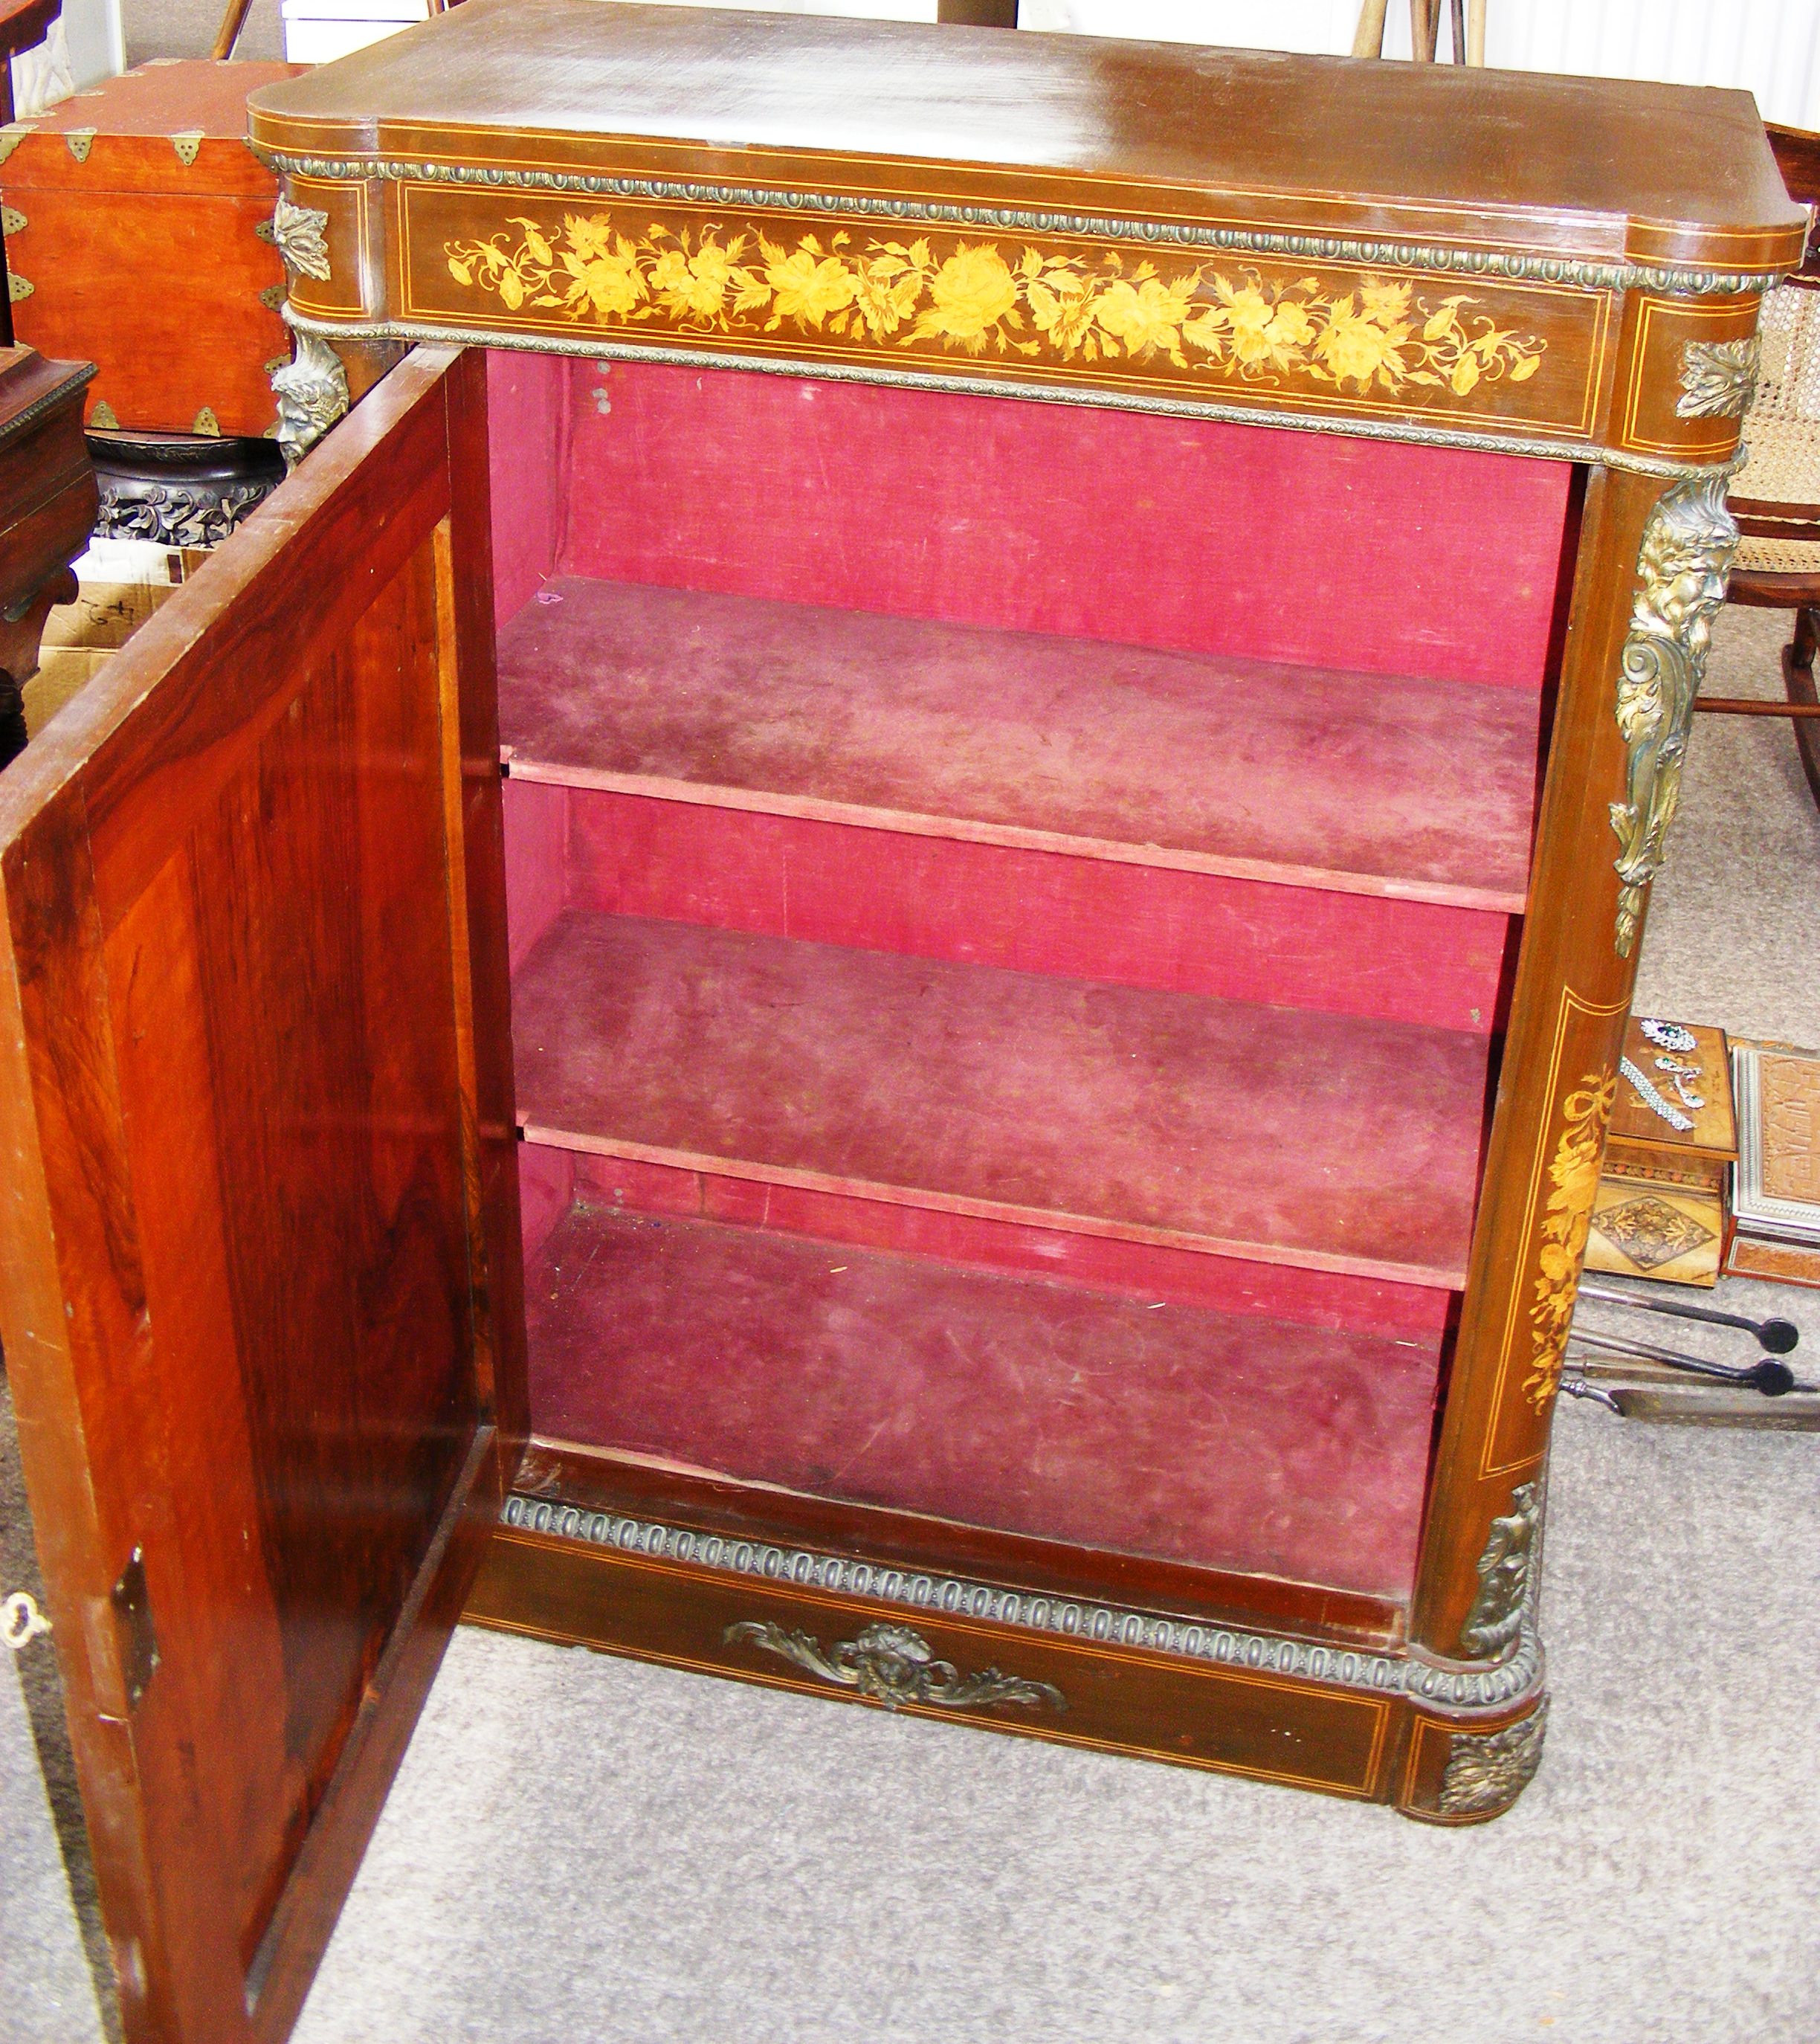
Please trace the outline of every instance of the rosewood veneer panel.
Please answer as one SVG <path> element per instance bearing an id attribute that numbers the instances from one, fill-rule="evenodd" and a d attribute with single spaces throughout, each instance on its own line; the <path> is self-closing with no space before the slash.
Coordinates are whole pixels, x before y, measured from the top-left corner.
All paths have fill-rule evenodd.
<path id="1" fill-rule="evenodd" d="M 501 738 L 514 772 L 601 788 L 1165 866 L 1519 912 L 1524 901 L 1538 778 L 1538 703 L 1527 693 L 1307 668 L 565 576 L 547 583 L 501 636 Z"/>
<path id="2" fill-rule="evenodd" d="M 572 910 L 556 922 L 520 970 L 515 985 L 515 1037 L 521 1121 L 539 1139 L 662 1164 L 1257 1260 L 1445 1288 L 1461 1284 L 1469 1238 L 1486 1084 L 1486 1042 L 1463 1033 L 1108 986 Z"/>
<path id="3" fill-rule="evenodd" d="M 1568 465 L 1143 413 L 655 364 L 570 365 L 570 491 L 560 569 L 577 575 L 1350 670 L 1539 687 L 1549 651 L 1570 479 Z"/>
<path id="4" fill-rule="evenodd" d="M 534 1424 L 543 1435 L 639 1453 L 835 1500 L 896 1507 L 1009 1531 L 1400 1598 L 1411 1589 L 1438 1367 L 1437 1347 L 1112 1298 L 1060 1283 L 1013 1278 L 707 1224 L 639 1219 L 578 1204 L 558 1225 L 528 1275 Z"/>

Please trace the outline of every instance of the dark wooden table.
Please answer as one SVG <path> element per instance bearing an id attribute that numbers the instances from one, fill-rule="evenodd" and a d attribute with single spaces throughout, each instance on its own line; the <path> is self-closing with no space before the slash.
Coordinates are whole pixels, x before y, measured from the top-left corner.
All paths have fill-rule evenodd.
<path id="1" fill-rule="evenodd" d="M 94 373 L 93 364 L 48 360 L 29 348 L 0 349 L 0 766 L 14 759 L 26 743 L 22 690 L 37 668 L 39 643 L 47 613 L 56 603 L 73 600 L 77 586 L 71 563 L 84 551 L 95 522 L 98 492 L 82 426 L 83 393 Z"/>

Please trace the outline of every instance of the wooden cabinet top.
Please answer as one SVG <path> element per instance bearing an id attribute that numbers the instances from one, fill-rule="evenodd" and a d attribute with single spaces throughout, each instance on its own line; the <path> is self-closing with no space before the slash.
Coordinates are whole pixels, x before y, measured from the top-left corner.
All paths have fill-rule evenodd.
<path id="1" fill-rule="evenodd" d="M 1742 93 L 992 30 L 608 4 L 601 0 L 471 0 L 447 17 L 255 98 L 251 133 L 265 148 L 499 167 L 643 163 L 655 174 L 752 185 L 789 180 L 999 206 L 1028 202 L 1082 212 L 1119 208 L 1171 217 L 1730 272 L 1785 271 L 1799 260 L 1804 217 L 1784 193 L 1752 100 Z"/>
<path id="2" fill-rule="evenodd" d="M 275 236 L 290 266 L 290 317 L 306 338 L 451 341 L 682 360 L 1210 415 L 1653 468 L 1729 460 L 1755 369 L 1757 299 L 1801 258 L 1807 215 L 1786 196 L 1753 102 L 1744 94 L 985 30 L 558 0 L 474 0 L 338 64 L 252 96 L 251 143 L 282 179 Z M 337 371 L 321 362 L 301 374 L 332 396 Z"/>

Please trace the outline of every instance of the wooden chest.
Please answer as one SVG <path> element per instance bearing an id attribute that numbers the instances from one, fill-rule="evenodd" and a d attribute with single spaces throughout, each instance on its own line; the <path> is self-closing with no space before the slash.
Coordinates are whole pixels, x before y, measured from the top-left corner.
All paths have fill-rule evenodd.
<path id="1" fill-rule="evenodd" d="M 111 1925 L 143 2034 L 275 2038 L 291 2019 L 456 1616 L 785 1688 L 1374 1800 L 1446 1823 L 1495 1815 L 1535 1771 L 1545 1709 L 1534 1601 L 1548 1427 L 1613 1101 L 1638 936 L 1733 536 L 1722 486 L 1751 381 L 1758 297 L 1803 239 L 1743 96 L 575 0 L 477 1 L 255 102 L 255 143 L 281 178 L 299 357 L 280 382 L 298 471 L 0 784 L 0 1105 L 10 1147 L 3 1324 Z"/>
<path id="2" fill-rule="evenodd" d="M 1728 1180 L 1739 1149 L 1733 1104 L 1730 1048 L 1722 1030 L 1634 1016 L 1627 1028 L 1599 1192 L 1595 1201 L 1586 1260 L 1588 1269 L 1707 1287 L 1715 1283 L 1728 1247 Z"/>
<path id="3" fill-rule="evenodd" d="M 90 427 L 261 436 L 276 422 L 268 375 L 290 348 L 282 318 L 285 274 L 271 234 L 277 182 L 245 145 L 245 102 L 250 91 L 297 75 L 288 64 L 154 60 L 0 132 L 0 188 L 17 337 L 43 352 L 95 361 L 86 417 Z"/>

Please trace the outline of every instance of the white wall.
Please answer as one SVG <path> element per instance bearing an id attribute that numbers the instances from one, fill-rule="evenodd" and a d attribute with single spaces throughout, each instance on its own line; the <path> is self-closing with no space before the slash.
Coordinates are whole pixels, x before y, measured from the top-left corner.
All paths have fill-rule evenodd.
<path id="1" fill-rule="evenodd" d="M 1766 119 L 1820 131 L 1820 0 L 1488 0 L 1487 61 L 1492 67 L 1743 87 L 1753 92 Z M 1357 0 L 1023 0 L 1020 18 L 1027 27 L 1335 54 L 1349 52 L 1358 12 Z M 1391 0 L 1385 55 L 1407 56 L 1410 49 L 1407 0 Z"/>
<path id="2" fill-rule="evenodd" d="M 1488 0 L 1488 62 L 1497 67 L 1739 86 L 1753 92 L 1765 118 L 1820 132 L 1820 0 Z M 1021 0 L 1025 27 L 1343 55 L 1350 48 L 1358 0 Z M 221 0 L 124 0 L 131 56 L 204 53 L 221 10 Z M 80 83 L 106 71 L 98 57 L 121 13 L 121 0 L 68 0 L 65 12 Z M 732 0 L 732 4 L 754 4 L 905 19 L 933 19 L 935 0 Z M 256 0 L 241 55 L 276 54 L 278 0 Z M 1391 0 L 1387 56 L 1408 55 L 1407 0 Z"/>
<path id="3" fill-rule="evenodd" d="M 116 74 L 125 67 L 124 44 L 118 0 L 64 0 L 62 16 L 75 85 L 79 90 Z"/>

